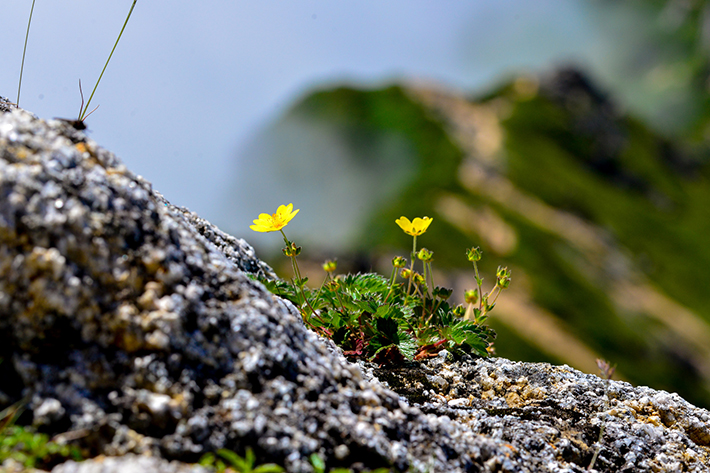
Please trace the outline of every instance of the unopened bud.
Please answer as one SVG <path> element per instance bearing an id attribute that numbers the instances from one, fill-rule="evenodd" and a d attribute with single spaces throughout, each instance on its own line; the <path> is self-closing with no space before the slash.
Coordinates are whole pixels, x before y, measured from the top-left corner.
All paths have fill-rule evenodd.
<path id="1" fill-rule="evenodd" d="M 289 242 L 289 244 L 282 250 L 285 255 L 289 257 L 293 257 L 298 256 L 301 252 L 302 248 L 297 246 L 294 242 Z"/>
<path id="2" fill-rule="evenodd" d="M 462 305 L 457 305 L 453 310 L 454 315 L 459 318 L 464 316 L 466 312 L 466 308 Z"/>
<path id="3" fill-rule="evenodd" d="M 425 248 L 421 248 L 423 249 L 420 249 L 417 255 L 420 260 L 426 263 L 431 262 L 433 259 L 433 252 Z"/>
<path id="4" fill-rule="evenodd" d="M 335 279 L 330 281 L 324 286 L 329 290 L 334 291 L 338 290 L 338 289 L 340 286 L 339 280 Z"/>
<path id="5" fill-rule="evenodd" d="M 433 290 L 433 295 L 443 300 L 448 300 L 452 294 L 453 293 L 453 289 L 446 288 L 438 286 Z"/>
<path id="6" fill-rule="evenodd" d="M 467 290 L 464 295 L 464 299 L 467 304 L 475 304 L 478 300 L 478 291 L 474 289 L 470 289 L 472 290 Z"/>
<path id="7" fill-rule="evenodd" d="M 496 272 L 497 278 L 497 285 L 502 289 L 508 288 L 511 281 L 510 275 L 511 277 L 511 271 L 506 267 L 498 267 L 497 274 Z"/>
<path id="8" fill-rule="evenodd" d="M 322 266 L 324 270 L 328 273 L 330 273 L 334 272 L 337 268 L 337 262 L 333 260 L 327 260 Z"/>
<path id="9" fill-rule="evenodd" d="M 402 257 L 398 256 L 397 256 L 393 258 L 392 263 L 395 268 L 404 268 L 406 265 L 406 259 Z"/>
<path id="10" fill-rule="evenodd" d="M 467 249 L 466 253 L 468 260 L 472 262 L 476 262 L 480 260 L 482 256 L 482 252 L 479 247 L 473 247 L 469 249 Z"/>

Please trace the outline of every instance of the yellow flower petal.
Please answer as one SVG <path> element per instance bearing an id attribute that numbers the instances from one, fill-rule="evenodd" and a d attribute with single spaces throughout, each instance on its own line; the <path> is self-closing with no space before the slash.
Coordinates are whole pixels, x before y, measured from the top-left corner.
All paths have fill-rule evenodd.
<path id="1" fill-rule="evenodd" d="M 403 216 L 398 219 L 394 222 L 406 233 L 411 234 L 410 232 L 412 227 L 412 225 L 408 218 L 404 216 Z"/>
<path id="2" fill-rule="evenodd" d="M 284 205 L 280 205 L 277 209 L 276 213 L 272 214 L 261 213 L 258 218 L 253 221 L 254 225 L 249 226 L 251 229 L 258 232 L 266 232 L 279 231 L 290 222 L 300 210 L 300 208 L 292 212 L 293 204 L 288 204 L 288 206 Z"/>
<path id="3" fill-rule="evenodd" d="M 431 223 L 432 223 L 433 219 L 425 216 L 424 218 L 416 217 L 412 222 L 406 217 L 402 216 L 394 222 L 406 233 L 412 236 L 417 236 L 425 233 Z"/>

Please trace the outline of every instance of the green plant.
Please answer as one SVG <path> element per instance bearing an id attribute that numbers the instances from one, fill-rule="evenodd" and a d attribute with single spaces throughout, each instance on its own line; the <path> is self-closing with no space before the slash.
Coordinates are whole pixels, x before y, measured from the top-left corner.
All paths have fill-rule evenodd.
<path id="1" fill-rule="evenodd" d="M 232 450 L 224 449 L 217 450 L 217 454 L 221 459 L 217 457 L 214 453 L 208 453 L 202 456 L 199 462 L 200 465 L 216 469 L 218 473 L 223 473 L 228 469 L 241 473 L 279 473 L 285 471 L 282 467 L 273 463 L 263 464 L 255 467 L 255 456 L 253 450 L 247 446 L 244 457 L 241 457 Z"/>
<path id="2" fill-rule="evenodd" d="M 83 459 L 79 449 L 69 445 L 51 441 L 47 435 L 34 432 L 31 428 L 15 425 L 15 422 L 20 415 L 27 400 L 22 400 L 0 411 L 0 464 L 9 458 L 21 463 L 24 467 L 31 468 L 43 466 L 50 466 L 64 459 L 71 458 L 75 460 Z"/>
<path id="3" fill-rule="evenodd" d="M 16 420 L 19 416 L 23 409 L 24 401 L 20 401 L 6 408 L 2 411 L 0 411 L 0 436 L 4 436 L 6 429 L 13 425 Z M 0 359 L 0 363 L 4 360 Z"/>
<path id="4" fill-rule="evenodd" d="M 600 371 L 600 377 L 606 380 L 611 380 L 615 372 L 616 365 L 612 365 L 607 361 L 600 358 L 596 358 L 596 364 Z"/>
<path id="5" fill-rule="evenodd" d="M 76 447 L 51 441 L 46 434 L 36 433 L 25 427 L 14 425 L 8 427 L 0 435 L 0 464 L 10 457 L 28 468 L 50 465 L 54 463 L 58 463 L 63 459 L 73 459 L 78 461 L 83 459 L 80 450 Z"/>
<path id="6" fill-rule="evenodd" d="M 285 243 L 284 254 L 291 258 L 294 276 L 291 281 L 260 279 L 270 291 L 294 303 L 299 309 L 305 323 L 316 332 L 331 339 L 342 348 L 345 355 L 352 358 L 363 358 L 382 364 L 393 364 L 432 357 L 444 348 L 456 355 L 470 354 L 485 357 L 495 336 L 495 332 L 484 324 L 500 293 L 510 282 L 510 270 L 498 267 L 496 285 L 488 293 L 484 293 L 477 265 L 482 251 L 476 247 L 466 251 L 467 257 L 473 264 L 477 289 L 467 292 L 466 301 L 469 307 L 450 305 L 448 301 L 453 290 L 434 285 L 432 265 L 434 253 L 425 248 L 417 250 L 417 237 L 425 233 L 433 219 L 427 217 L 410 220 L 405 217 L 395 220 L 402 230 L 414 238 L 409 268 L 405 258 L 396 257 L 392 260 L 393 270 L 389 279 L 375 273 L 339 275 L 333 275 L 337 266 L 334 261 L 327 261 L 323 266 L 326 276 L 318 290 L 306 286 L 307 279 L 302 277 L 297 262 L 301 249 L 286 237 L 283 229 L 298 212 L 290 205 L 280 206 L 275 214 L 261 214 L 251 227 L 255 231 L 263 232 L 280 231 Z M 416 259 L 421 260 L 422 272 L 415 272 Z M 398 282 L 398 275 L 407 282 Z"/>
<path id="7" fill-rule="evenodd" d="M 0 412 L 0 464 L 9 458 L 18 462 L 27 468 L 49 466 L 69 458 L 76 460 L 84 459 L 79 449 L 69 445 L 51 441 L 46 434 L 36 433 L 32 429 L 14 424 L 22 410 L 25 401 L 20 401 Z"/>

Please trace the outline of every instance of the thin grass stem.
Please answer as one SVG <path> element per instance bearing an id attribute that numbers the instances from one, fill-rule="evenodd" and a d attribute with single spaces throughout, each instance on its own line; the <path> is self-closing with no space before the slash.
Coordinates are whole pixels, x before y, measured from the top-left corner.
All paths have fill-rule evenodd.
<path id="1" fill-rule="evenodd" d="M 81 112 L 78 118 L 79 122 L 84 120 L 86 112 L 89 108 L 90 103 L 106 69 L 121 37 L 129 20 L 137 0 L 133 0 L 133 2 L 125 21 L 116 41 L 110 54 L 95 85 L 95 86 L 85 107 Z"/>
<path id="2" fill-rule="evenodd" d="M 20 75 L 18 85 L 18 89 L 16 105 L 19 107 L 20 101 L 20 95 L 23 73 L 28 39 L 32 17 L 35 4 L 35 0 L 33 0 L 29 17 L 23 51 Z"/>

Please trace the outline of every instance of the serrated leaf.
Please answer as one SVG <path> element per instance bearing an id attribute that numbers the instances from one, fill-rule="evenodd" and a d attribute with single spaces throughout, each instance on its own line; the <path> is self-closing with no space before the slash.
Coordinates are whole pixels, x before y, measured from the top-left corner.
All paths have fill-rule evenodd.
<path id="1" fill-rule="evenodd" d="M 412 360 L 417 349 L 418 345 L 416 339 L 411 335 L 401 330 L 398 334 L 399 342 L 398 346 L 400 351 L 405 358 L 410 361 Z"/>
<path id="2" fill-rule="evenodd" d="M 380 336 L 394 343 L 398 343 L 398 325 L 395 319 L 389 318 L 377 318 L 375 324 L 376 322 L 376 328 Z"/>

